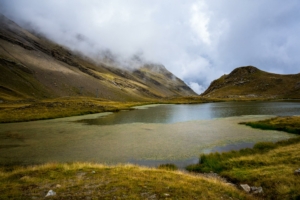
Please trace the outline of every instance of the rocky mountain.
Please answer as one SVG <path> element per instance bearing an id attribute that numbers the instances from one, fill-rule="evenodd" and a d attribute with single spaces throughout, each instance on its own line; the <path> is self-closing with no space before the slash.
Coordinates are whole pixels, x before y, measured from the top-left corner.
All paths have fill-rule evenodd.
<path id="1" fill-rule="evenodd" d="M 211 83 L 209 87 L 201 96 L 207 97 L 218 98 L 300 98 L 300 74 L 287 75 L 283 75 L 265 72 L 255 67 L 251 66 L 246 66 L 244 67 L 237 68 L 230 73 L 231 74 L 221 76 L 220 78 L 215 80 Z"/>
<path id="2" fill-rule="evenodd" d="M 69 96 L 84 96 L 104 98 L 109 100 L 128 101 L 157 99 L 169 97 L 195 95 L 195 94 L 183 81 L 176 77 L 163 66 L 156 64 L 139 62 L 139 67 L 125 69 L 115 64 L 110 64 L 104 59 L 96 62 L 93 60 L 70 50 L 45 38 L 32 33 L 24 29 L 2 15 L 0 16 L 0 100 L 33 99 L 40 99 Z"/>

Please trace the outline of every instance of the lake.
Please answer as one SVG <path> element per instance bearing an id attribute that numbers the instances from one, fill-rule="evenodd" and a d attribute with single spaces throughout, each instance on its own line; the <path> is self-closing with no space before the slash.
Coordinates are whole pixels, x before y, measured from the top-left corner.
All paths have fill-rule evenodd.
<path id="1" fill-rule="evenodd" d="M 265 119 L 275 116 L 300 115 L 300 104 L 296 102 L 228 102 L 224 103 L 210 103 L 191 105 L 152 105 L 139 107 L 132 111 L 122 111 L 115 113 L 104 113 L 40 121 L 0 124 L 0 165 L 15 164 L 39 164 L 47 162 L 67 162 L 82 161 L 112 164 L 123 163 L 131 163 L 150 166 L 154 166 L 164 163 L 174 163 L 181 167 L 197 162 L 200 153 L 207 153 L 217 151 L 226 151 L 246 147 L 250 147 L 255 143 L 261 141 L 276 141 L 297 136 L 277 131 L 262 131 L 238 124 L 239 122 Z"/>

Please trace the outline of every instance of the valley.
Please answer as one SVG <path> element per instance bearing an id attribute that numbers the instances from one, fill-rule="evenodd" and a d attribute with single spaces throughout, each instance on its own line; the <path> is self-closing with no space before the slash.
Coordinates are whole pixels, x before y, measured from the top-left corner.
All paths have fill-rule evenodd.
<path id="1" fill-rule="evenodd" d="M 0 165 L 0 199 L 43 199 L 51 189 L 56 192 L 56 196 L 49 198 L 58 199 L 73 198 L 138 199 L 298 199 L 300 194 L 298 190 L 299 180 L 293 171 L 299 168 L 299 116 L 300 84 L 300 74 L 280 74 L 270 73 L 253 66 L 239 67 L 215 80 L 210 85 L 201 95 L 197 95 L 187 84 L 169 71 L 164 65 L 145 60 L 137 55 L 124 61 L 110 51 L 98 52 L 97 56 L 87 55 L 59 44 L 32 30 L 26 30 L 0 13 L 0 148 L 1 152 Z M 246 194 L 239 185 L 246 182 L 263 188 L 264 192 L 257 194 Z M 168 164 L 172 167 L 175 163 L 180 169 L 176 170 L 168 168 Z M 145 106 L 143 112 L 136 106 Z M 186 168 L 193 173 L 185 172 Z"/>

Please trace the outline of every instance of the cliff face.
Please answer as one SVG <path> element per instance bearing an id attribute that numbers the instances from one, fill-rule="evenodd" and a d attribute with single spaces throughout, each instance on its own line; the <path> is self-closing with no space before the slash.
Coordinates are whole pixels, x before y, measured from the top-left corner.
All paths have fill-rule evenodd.
<path id="1" fill-rule="evenodd" d="M 210 85 L 208 89 L 201 95 L 206 97 L 225 98 L 300 98 L 300 74 L 288 75 L 284 75 L 269 73 L 252 66 L 247 66 L 234 69 L 229 75 L 224 75 L 218 79 L 214 80 Z"/>
<path id="2" fill-rule="evenodd" d="M 129 69 L 125 69 L 115 64 L 108 64 L 104 60 L 95 62 L 91 59 L 74 52 L 45 38 L 37 36 L 22 28 L 1 14 L 0 22 L 0 99 L 4 100 L 8 100 L 32 98 L 47 98 L 69 96 L 86 96 L 97 97 L 112 100 L 128 101 L 153 99 L 177 96 L 195 95 L 195 93 L 182 81 L 169 72 L 164 66 L 155 64 L 140 62 L 138 67 Z"/>

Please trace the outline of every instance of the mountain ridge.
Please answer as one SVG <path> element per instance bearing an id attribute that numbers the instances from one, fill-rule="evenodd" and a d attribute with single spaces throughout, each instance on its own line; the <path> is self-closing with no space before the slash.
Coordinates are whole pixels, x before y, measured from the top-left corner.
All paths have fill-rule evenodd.
<path id="1" fill-rule="evenodd" d="M 205 92 L 201 94 L 202 97 L 215 98 L 225 98 L 223 99 L 232 98 L 269 98 L 273 99 L 288 98 L 294 98 L 292 99 L 300 98 L 300 74 L 292 74 L 284 75 L 267 72 L 261 70 L 253 66 L 244 66 L 234 69 L 230 74 L 226 75 L 226 74 L 217 79 L 212 82 Z"/>
<path id="2" fill-rule="evenodd" d="M 196 95 L 185 83 L 170 72 L 162 65 L 139 62 L 139 68 L 125 69 L 103 61 L 97 62 L 87 57 L 72 51 L 43 37 L 37 36 L 22 28 L 14 22 L 0 14 L 0 68 L 1 72 L 0 79 L 0 99 L 4 100 L 27 99 L 35 99 L 52 98 L 68 96 L 86 96 L 118 101 L 146 101 L 150 99 L 156 99 Z"/>

